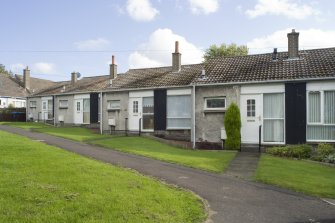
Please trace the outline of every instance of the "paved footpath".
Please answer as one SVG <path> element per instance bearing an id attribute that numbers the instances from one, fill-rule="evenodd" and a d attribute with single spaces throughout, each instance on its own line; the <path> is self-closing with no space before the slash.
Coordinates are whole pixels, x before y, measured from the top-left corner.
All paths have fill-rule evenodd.
<path id="1" fill-rule="evenodd" d="M 307 196 L 275 187 L 247 181 L 221 174 L 215 174 L 163 162 L 139 156 L 119 152 L 68 140 L 44 134 L 31 132 L 21 129 L 0 125 L 0 129 L 17 134 L 23 135 L 36 140 L 43 140 L 44 142 L 84 156 L 121 166 L 134 169 L 146 175 L 152 176 L 163 180 L 169 183 L 177 185 L 191 190 L 208 201 L 211 212 L 211 216 L 208 222 L 223 222 L 234 223 L 253 222 L 257 223 L 268 222 L 274 223 L 279 222 L 293 222 L 297 223 L 308 222 L 314 222 L 335 223 L 335 207 L 317 198 Z"/>

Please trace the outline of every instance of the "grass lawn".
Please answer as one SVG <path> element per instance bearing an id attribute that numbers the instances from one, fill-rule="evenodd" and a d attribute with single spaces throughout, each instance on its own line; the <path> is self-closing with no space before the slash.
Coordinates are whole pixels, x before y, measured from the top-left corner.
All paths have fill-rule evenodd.
<path id="1" fill-rule="evenodd" d="M 0 131 L 0 222 L 107 222 L 202 222 L 206 216 L 202 203 L 196 196 L 189 192 L 162 184 L 156 180 L 141 175 L 135 172 L 96 161 L 38 142 L 32 141 L 27 138 Z"/>
<path id="2" fill-rule="evenodd" d="M 77 141 L 81 141 L 81 142 L 93 140 L 108 138 L 110 138 L 110 136 L 106 135 L 102 135 L 95 133 L 91 130 L 86 128 L 78 127 L 53 127 L 49 128 L 42 128 L 35 130 L 39 132 L 57 136 Z"/>
<path id="3" fill-rule="evenodd" d="M 43 123 L 37 122 L 0 122 L 0 124 L 8 125 L 10 126 L 17 127 L 25 129 L 31 129 L 48 128 L 53 128 L 53 126 Z"/>
<path id="4" fill-rule="evenodd" d="M 101 140 L 92 142 L 94 144 L 102 146 L 108 148 L 118 150 L 124 152 L 136 154 L 153 158 L 165 161 L 179 164 L 191 167 L 214 172 L 223 172 L 232 159 L 235 157 L 236 153 L 235 151 L 212 151 L 190 150 L 182 149 L 167 145 L 154 140 L 142 137 L 114 137 L 110 139 Z"/>
<path id="5" fill-rule="evenodd" d="M 295 190 L 296 191 L 320 197 L 324 197 L 335 198 L 335 168 L 333 167 L 323 165 L 306 161 L 286 159 L 284 158 L 274 157 L 267 155 L 262 155 L 258 167 L 255 178 L 257 180 L 265 183 Z"/>

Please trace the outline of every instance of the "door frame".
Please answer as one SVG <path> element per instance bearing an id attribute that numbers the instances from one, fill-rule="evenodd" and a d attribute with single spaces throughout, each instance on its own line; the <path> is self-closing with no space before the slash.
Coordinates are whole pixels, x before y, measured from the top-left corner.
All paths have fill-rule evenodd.
<path id="1" fill-rule="evenodd" d="M 253 144 L 258 144 L 259 142 L 259 135 L 258 133 L 259 125 L 263 125 L 263 95 L 260 93 L 254 93 L 252 94 L 241 94 L 240 97 L 240 109 L 242 125 L 241 132 L 241 141 L 242 143 Z M 257 124 L 257 137 L 255 137 L 255 141 L 249 141 L 251 140 L 245 141 L 243 138 L 242 129 L 246 122 L 249 122 L 247 121 L 254 122 Z M 247 109 L 241 109 L 243 108 L 247 108 L 247 104 L 243 104 L 243 102 L 247 102 L 248 99 L 254 99 L 256 100 L 255 109 L 255 117 L 247 117 L 246 112 L 247 114 Z M 252 130 L 244 129 L 244 132 L 254 131 Z M 263 142 L 263 131 L 261 131 L 261 136 Z"/>

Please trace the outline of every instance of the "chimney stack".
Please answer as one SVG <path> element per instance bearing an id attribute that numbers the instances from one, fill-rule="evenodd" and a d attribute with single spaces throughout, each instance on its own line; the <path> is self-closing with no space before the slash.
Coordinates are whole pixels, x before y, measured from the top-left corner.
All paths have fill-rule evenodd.
<path id="1" fill-rule="evenodd" d="M 77 72 L 73 71 L 71 74 L 71 85 L 74 86 L 77 81 Z"/>
<path id="2" fill-rule="evenodd" d="M 117 65 L 115 63 L 115 57 L 116 56 L 112 55 L 112 64 L 110 64 L 110 79 L 115 79 L 117 76 Z"/>
<path id="3" fill-rule="evenodd" d="M 289 59 L 298 58 L 299 56 L 299 33 L 294 31 L 296 30 L 294 29 L 292 29 L 292 32 L 287 34 L 288 40 L 288 57 Z"/>
<path id="4" fill-rule="evenodd" d="M 179 52 L 179 43 L 177 40 L 175 43 L 175 51 L 176 52 L 172 53 L 172 71 L 175 72 L 179 72 L 181 69 L 181 54 Z"/>
<path id="5" fill-rule="evenodd" d="M 23 71 L 23 76 L 24 88 L 28 90 L 30 90 L 30 71 L 28 67 L 28 65 Z"/>

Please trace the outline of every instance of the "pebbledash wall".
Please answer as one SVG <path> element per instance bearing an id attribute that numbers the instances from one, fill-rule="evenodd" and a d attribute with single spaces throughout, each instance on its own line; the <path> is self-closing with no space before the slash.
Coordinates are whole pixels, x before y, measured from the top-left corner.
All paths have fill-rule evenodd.
<path id="1" fill-rule="evenodd" d="M 203 142 L 217 143 L 221 143 L 221 128 L 224 128 L 224 124 L 223 124 L 225 112 L 232 102 L 236 103 L 239 107 L 240 87 L 237 85 L 223 86 L 217 85 L 219 86 L 196 86 L 195 91 L 195 134 L 196 132 L 195 141 L 199 143 L 199 144 Z M 206 100 L 220 98 L 225 100 L 225 107 L 221 109 L 211 109 L 206 106 Z"/>
<path id="2" fill-rule="evenodd" d="M 102 104 L 102 111 L 103 109 L 102 118 L 103 116 L 102 129 L 104 133 L 106 133 L 110 132 L 112 127 L 111 126 L 109 122 L 110 119 L 113 119 L 115 123 L 115 127 L 113 127 L 113 131 L 114 130 L 120 131 L 125 130 L 126 120 L 127 117 L 128 119 L 128 107 L 129 95 L 128 91 L 117 91 L 113 92 L 106 92 L 102 94 L 102 99 L 103 97 Z"/>

